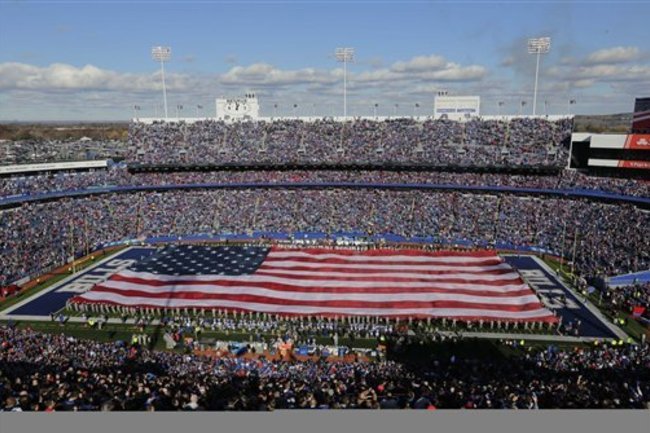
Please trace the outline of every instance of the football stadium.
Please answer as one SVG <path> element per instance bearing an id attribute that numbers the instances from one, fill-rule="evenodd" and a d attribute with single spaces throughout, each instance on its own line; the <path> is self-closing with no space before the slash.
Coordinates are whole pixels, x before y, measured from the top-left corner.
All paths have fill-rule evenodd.
<path id="1" fill-rule="evenodd" d="M 336 76 L 344 109 L 332 115 L 300 112 L 298 103 L 284 102 L 288 112 L 278 115 L 278 104 L 252 90 L 224 97 L 211 95 L 213 107 L 168 106 L 164 73 L 154 75 L 165 108 L 144 117 L 137 103 L 129 120 L 109 125 L 118 132 L 108 138 L 105 124 L 63 123 L 54 128 L 27 122 L 39 133 L 15 132 L 25 125 L 2 124 L 0 148 L 0 405 L 3 412 L 128 411 L 266 411 L 305 409 L 650 409 L 650 132 L 648 125 L 650 98 L 638 93 L 621 132 L 585 126 L 569 94 L 565 114 L 538 114 L 537 75 L 532 103 L 518 102 L 519 113 L 493 113 L 472 89 L 424 94 L 409 114 L 376 112 L 348 114 L 347 75 Z M 170 46 L 152 46 L 151 56 L 162 69 L 174 61 Z M 528 39 L 528 54 L 547 55 L 550 37 Z M 347 68 L 359 52 L 340 47 L 333 56 Z"/>

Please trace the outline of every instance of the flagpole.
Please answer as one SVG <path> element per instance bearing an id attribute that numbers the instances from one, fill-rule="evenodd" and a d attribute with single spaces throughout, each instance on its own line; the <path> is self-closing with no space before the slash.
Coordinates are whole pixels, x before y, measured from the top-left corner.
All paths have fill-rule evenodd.
<path id="1" fill-rule="evenodd" d="M 142 197 L 141 197 L 137 204 L 136 215 L 136 224 L 135 231 L 136 237 L 139 237 L 140 233 L 140 217 L 141 207 Z"/>
<path id="2" fill-rule="evenodd" d="M 260 198 L 258 197 L 255 203 L 254 211 L 253 216 L 253 222 L 252 227 L 254 231 L 256 227 L 257 215 L 258 207 L 260 200 Z"/>
<path id="3" fill-rule="evenodd" d="M 220 207 L 216 206 L 215 206 L 213 221 L 212 226 L 213 224 L 213 232 L 216 234 L 218 234 L 218 214 L 217 209 Z"/>
<path id="4" fill-rule="evenodd" d="M 412 201 L 412 203 L 410 211 L 410 219 L 411 227 L 413 226 L 414 216 L 415 198 L 415 196 Z"/>
<path id="5" fill-rule="evenodd" d="M 87 217 L 85 211 L 84 213 L 84 237 L 85 251 L 85 255 L 89 255 L 89 249 L 88 236 L 87 221 Z"/>
<path id="6" fill-rule="evenodd" d="M 572 273 L 575 278 L 575 264 L 577 245 L 578 231 L 577 229 L 574 235 L 574 243 L 573 247 L 572 264 Z"/>
<path id="7" fill-rule="evenodd" d="M 565 235 L 566 229 L 566 221 L 564 221 L 561 243 L 560 266 L 560 272 L 562 272 L 563 271 L 564 255 Z"/>
<path id="8" fill-rule="evenodd" d="M 501 195 L 500 197 L 500 194 L 497 198 L 497 206 L 495 214 L 494 233 L 493 237 L 494 239 L 494 246 L 495 250 L 496 248 L 498 233 L 500 218 Z"/>
<path id="9" fill-rule="evenodd" d="M 72 262 L 72 273 L 75 274 L 76 272 L 75 258 L 74 249 L 74 233 L 73 235 L 74 225 L 72 219 L 70 221 L 70 243 Z"/>

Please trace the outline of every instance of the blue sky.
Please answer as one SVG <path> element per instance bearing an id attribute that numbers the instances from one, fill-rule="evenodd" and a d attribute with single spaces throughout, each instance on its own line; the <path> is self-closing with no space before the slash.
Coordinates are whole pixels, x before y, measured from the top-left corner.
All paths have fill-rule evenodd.
<path id="1" fill-rule="evenodd" d="M 526 100 L 531 107 L 535 59 L 526 52 L 525 38 L 542 35 L 552 36 L 552 52 L 542 60 L 538 111 L 546 99 L 550 112 L 565 112 L 567 99 L 578 99 L 574 110 L 581 113 L 611 113 L 631 110 L 634 97 L 650 95 L 650 2 L 516 1 L 419 1 L 257 1 L 253 2 L 187 1 L 0 1 L 0 120 L 96 120 L 129 118 L 133 104 L 141 105 L 143 114 L 153 114 L 161 100 L 158 66 L 149 58 L 152 45 L 169 45 L 174 58 L 166 65 L 170 105 L 203 106 L 212 111 L 216 95 L 236 96 L 255 90 L 266 114 L 276 102 L 281 112 L 289 113 L 293 104 L 298 102 L 301 114 L 339 114 L 343 73 L 331 54 L 338 45 L 356 48 L 356 61 L 349 69 L 349 105 L 351 114 L 368 114 L 376 102 L 380 112 L 392 113 L 397 102 L 406 115 L 415 102 L 430 110 L 437 90 L 482 96 L 483 113 L 495 113 L 497 101 L 505 101 L 504 111 L 517 112 L 519 101 Z"/>

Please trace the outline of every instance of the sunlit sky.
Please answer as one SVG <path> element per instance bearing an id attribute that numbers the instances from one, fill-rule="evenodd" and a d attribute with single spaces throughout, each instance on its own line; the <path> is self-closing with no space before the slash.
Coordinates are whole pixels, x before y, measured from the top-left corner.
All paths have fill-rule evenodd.
<path id="1" fill-rule="evenodd" d="M 269 114 L 276 103 L 280 114 L 291 114 L 296 103 L 300 115 L 333 115 L 342 113 L 343 70 L 332 54 L 336 47 L 355 47 L 355 62 L 348 67 L 349 115 L 372 114 L 372 106 L 379 103 L 379 114 L 393 114 L 397 108 L 400 114 L 413 115 L 415 102 L 421 105 L 417 114 L 430 114 L 436 92 L 443 90 L 456 95 L 480 95 L 484 114 L 495 114 L 498 100 L 505 102 L 502 112 L 517 113 L 521 99 L 527 101 L 526 109 L 531 109 L 536 57 L 527 53 L 526 39 L 530 37 L 551 36 L 551 52 L 541 58 L 538 111 L 564 114 L 569 98 L 578 100 L 572 111 L 585 114 L 631 112 L 635 96 L 650 96 L 650 3 L 638 1 L 500 1 L 29 1 L 0 1 L 0 120 L 117 120 L 131 117 L 133 105 L 139 105 L 143 116 L 160 111 L 162 96 L 159 66 L 150 57 L 151 46 L 162 45 L 172 47 L 172 59 L 165 65 L 169 106 L 181 105 L 193 116 L 200 104 L 207 115 L 214 114 L 214 99 L 219 96 L 239 96 L 251 91 L 259 96 L 263 114 Z"/>

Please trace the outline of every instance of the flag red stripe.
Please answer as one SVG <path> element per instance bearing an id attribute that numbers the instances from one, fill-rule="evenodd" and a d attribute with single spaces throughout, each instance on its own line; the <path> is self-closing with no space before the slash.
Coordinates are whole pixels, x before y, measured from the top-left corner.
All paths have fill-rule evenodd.
<path id="1" fill-rule="evenodd" d="M 397 301 L 385 302 L 338 300 L 325 300 L 321 301 L 311 300 L 303 300 L 281 299 L 270 297 L 243 294 L 239 295 L 207 293 L 177 292 L 171 293 L 152 293 L 134 290 L 117 290 L 105 288 L 97 288 L 96 292 L 114 293 L 124 296 L 157 299 L 225 300 L 252 303 L 258 303 L 288 306 L 304 306 L 338 308 L 371 308 L 393 310 L 412 308 L 467 308 L 506 311 L 526 311 L 539 309 L 541 305 L 537 302 L 518 305 L 492 304 L 455 301 Z"/>
<path id="2" fill-rule="evenodd" d="M 74 298 L 73 302 L 79 302 L 101 304 L 107 303 L 129 307 L 144 308 L 195 308 L 199 309 L 206 308 L 213 309 L 218 308 L 232 312 L 264 312 L 281 316 L 303 316 L 308 315 L 330 317 L 355 316 L 376 316 L 396 318 L 409 318 L 445 317 L 462 318 L 468 320 L 501 320 L 514 321 L 557 322 L 557 318 L 541 307 L 537 310 L 514 312 L 459 308 L 451 309 L 411 309 L 401 310 L 391 313 L 391 310 L 361 308 L 357 309 L 322 309 L 318 307 L 298 306 L 287 306 L 264 304 L 241 304 L 235 301 L 220 301 L 231 305 L 220 306 L 214 305 L 209 301 L 179 300 L 184 303 L 179 305 L 177 300 L 170 299 L 132 298 L 115 295 L 110 300 L 102 299 L 100 295 L 111 295 L 102 293 L 94 293 L 101 298 L 90 299 Z M 83 296 L 89 296 L 94 294 L 90 292 Z"/>
<path id="3" fill-rule="evenodd" d="M 422 281 L 430 281 L 434 279 L 437 281 L 444 281 L 452 278 L 441 278 L 446 276 L 451 277 L 456 280 L 475 281 L 479 276 L 491 276 L 502 275 L 505 279 L 509 274 L 513 274 L 512 270 L 487 271 L 479 273 L 465 272 L 434 272 L 402 271 L 386 272 L 382 270 L 381 272 L 374 271 L 360 272 L 341 271 L 313 270 L 303 270 L 295 268 L 289 269 L 278 269 L 264 268 L 260 267 L 255 275 L 285 276 L 293 278 L 312 279 L 325 279 L 322 274 L 327 273 L 327 279 L 332 279 L 341 278 L 359 280 L 368 279 L 376 281 L 379 279 L 383 281 L 387 279 Z M 418 275 L 418 277 L 410 277 L 413 275 Z M 471 278 L 462 276 L 470 275 Z M 426 278 L 428 277 L 439 277 L 437 278 Z M 489 281 L 497 280 L 496 278 Z M 504 280 L 500 278 L 499 281 Z"/>
<path id="4" fill-rule="evenodd" d="M 454 262 L 437 260 L 425 261 L 394 260 L 389 262 L 369 258 L 362 260 L 350 260 L 343 258 L 329 258 L 307 257 L 294 256 L 288 257 L 275 257 L 270 255 L 265 259 L 265 263 L 270 263 L 289 260 L 297 262 L 322 263 L 339 264 L 358 264 L 391 265 L 412 265 L 445 266 L 461 268 L 465 266 L 493 266 L 502 264 L 503 262 L 493 259 L 488 259 L 475 262 Z"/>
<path id="5" fill-rule="evenodd" d="M 174 285 L 199 286 L 218 286 L 237 287 L 244 284 L 248 286 L 273 288 L 273 290 L 323 292 L 333 293 L 356 292 L 370 293 L 377 292 L 423 292 L 435 290 L 447 291 L 452 290 L 461 290 L 467 286 L 487 286 L 494 287 L 494 291 L 485 290 L 484 293 L 511 293 L 513 290 L 499 292 L 498 289 L 507 285 L 518 286 L 524 283 L 520 280 L 506 280 L 501 282 L 474 280 L 476 281 L 460 280 L 451 280 L 437 281 L 421 280 L 417 281 L 411 280 L 382 281 L 382 287 L 354 287 L 350 286 L 330 287 L 318 286 L 316 281 L 309 285 L 300 285 L 282 284 L 271 282 L 239 281 L 233 280 L 219 280 L 201 281 L 183 280 L 165 281 L 135 278 L 117 274 L 108 281 L 118 281 L 156 287 L 161 287 Z M 389 283 L 425 283 L 426 287 L 384 287 Z M 330 279 L 327 281 L 336 281 L 347 282 L 351 281 L 341 277 L 340 279 Z M 456 285 L 462 287 L 446 288 L 442 284 Z M 372 279 L 363 282 L 372 283 Z"/>
<path id="6" fill-rule="evenodd" d="M 299 262 L 324 263 L 340 264 L 361 263 L 383 265 L 419 265 L 442 266 L 458 267 L 469 266 L 493 266 L 505 263 L 499 257 L 469 258 L 460 256 L 444 258 L 440 257 L 412 256 L 397 255 L 393 256 L 377 256 L 326 254 L 322 254 L 318 255 L 306 253 L 270 252 L 265 259 L 264 263 L 269 263 L 288 260 Z"/>
<path id="7" fill-rule="evenodd" d="M 271 290 L 278 292 L 332 295 L 353 294 L 426 294 L 431 293 L 481 296 L 491 298 L 508 298 L 528 295 L 532 293 L 530 289 L 524 288 L 517 290 L 496 292 L 471 289 L 454 289 L 429 287 L 425 288 L 408 288 L 404 289 L 391 287 L 373 288 L 352 288 L 342 287 L 338 288 L 306 287 L 297 288 L 274 284 L 246 284 L 247 287 Z M 244 286 L 238 285 L 185 285 L 173 284 L 165 286 L 154 286 L 143 284 L 109 281 L 98 284 L 94 287 L 121 290 L 138 290 L 150 292 L 172 292 L 176 291 L 195 292 L 207 292 L 213 288 L 230 287 L 238 289 Z"/>
<path id="8" fill-rule="evenodd" d="M 340 267 L 313 264 L 310 266 L 289 265 L 285 266 L 269 265 L 264 262 L 257 270 L 281 270 L 312 271 L 338 273 L 353 274 L 365 274 L 371 272 L 394 273 L 402 273 L 406 272 L 417 273 L 428 275 L 455 275 L 462 272 L 460 270 L 429 270 L 417 265 L 388 266 L 385 264 L 381 265 L 351 264 L 338 265 Z M 462 269 L 463 274 L 492 275 L 497 275 L 512 272 L 511 269 L 498 269 L 480 270 L 466 269 Z"/>

